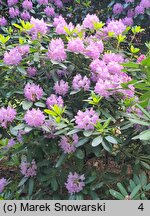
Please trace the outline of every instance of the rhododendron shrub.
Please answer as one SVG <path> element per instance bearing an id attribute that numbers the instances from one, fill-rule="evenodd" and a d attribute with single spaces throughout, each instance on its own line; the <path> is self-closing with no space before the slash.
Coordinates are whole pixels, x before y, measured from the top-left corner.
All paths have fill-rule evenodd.
<path id="1" fill-rule="evenodd" d="M 54 18 L 54 22 L 50 23 L 40 19 L 31 17 L 30 22 L 21 21 L 21 24 L 14 24 L 12 28 L 7 29 L 3 28 L 0 38 L 1 48 L 0 68 L 1 72 L 0 89 L 0 128 L 1 134 L 0 141 L 1 157 L 10 160 L 8 164 L 16 166 L 15 176 L 8 179 L 4 176 L 0 179 L 0 192 L 4 198 L 16 199 L 109 199 L 109 192 L 112 182 L 116 183 L 125 176 L 129 176 L 129 168 L 132 175 L 136 169 L 136 174 L 140 174 L 142 169 L 146 172 L 149 166 L 149 155 L 148 151 L 149 135 L 149 100 L 148 96 L 149 92 L 149 46 L 147 42 L 148 53 L 142 53 L 132 42 L 124 49 L 128 32 L 134 37 L 142 30 L 139 26 L 131 29 L 121 21 L 111 21 L 106 24 L 101 22 L 96 14 L 87 14 L 82 23 L 75 25 L 69 23 L 61 16 Z M 119 167 L 119 172 L 115 173 L 108 165 L 114 164 Z M 27 9 L 31 7 L 31 2 L 26 0 L 22 6 Z M 39 5 L 46 5 L 48 1 L 38 1 Z M 9 1 L 9 5 L 17 4 L 17 1 Z M 136 139 L 136 135 L 141 138 Z"/>

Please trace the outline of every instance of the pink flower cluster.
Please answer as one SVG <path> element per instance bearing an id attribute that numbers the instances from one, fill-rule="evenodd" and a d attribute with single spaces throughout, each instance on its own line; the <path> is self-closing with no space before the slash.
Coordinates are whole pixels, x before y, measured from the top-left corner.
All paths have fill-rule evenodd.
<path id="1" fill-rule="evenodd" d="M 64 153 L 68 153 L 68 154 L 72 153 L 76 151 L 76 146 L 78 142 L 78 136 L 77 134 L 73 134 L 73 135 L 72 137 L 62 136 L 61 141 L 60 140 L 59 145 L 64 152 Z"/>
<path id="2" fill-rule="evenodd" d="M 64 44 L 61 38 L 57 39 L 52 39 L 52 40 L 49 45 L 47 56 L 48 54 L 48 56 L 51 60 L 60 62 L 66 60 L 67 56 L 64 48 Z"/>
<path id="3" fill-rule="evenodd" d="M 126 26 L 130 26 L 133 25 L 133 18 L 134 18 L 139 15 L 142 14 L 142 16 L 145 12 L 145 10 L 150 8 L 150 1 L 148 0 L 142 0 L 139 2 L 140 1 L 130 0 L 125 0 L 120 3 L 118 3 L 114 4 L 113 9 L 113 14 L 117 16 L 119 15 L 124 16 L 122 15 L 127 14 L 127 16 L 122 20 L 123 22 Z M 127 6 L 126 4 L 128 4 L 128 8 Z"/>
<path id="4" fill-rule="evenodd" d="M 59 82 L 57 81 L 54 86 L 55 93 L 59 95 L 65 96 L 68 92 L 69 88 L 68 82 L 63 81 L 65 80 L 60 80 Z"/>
<path id="5" fill-rule="evenodd" d="M 27 72 L 28 76 L 32 77 L 36 76 L 37 72 L 36 68 L 35 67 L 31 67 L 31 66 L 27 68 Z"/>
<path id="6" fill-rule="evenodd" d="M 73 89 L 75 90 L 79 90 L 83 88 L 85 90 L 83 91 L 88 91 L 90 87 L 90 79 L 88 79 L 85 75 L 82 79 L 82 76 L 79 74 L 78 74 L 73 78 L 72 85 Z"/>
<path id="7" fill-rule="evenodd" d="M 6 108 L 2 108 L 4 107 L 0 108 L 0 123 L 2 127 L 7 128 L 8 123 L 12 123 L 15 118 L 17 113 L 16 114 L 16 110 L 9 106 Z"/>
<path id="8" fill-rule="evenodd" d="M 75 172 L 76 173 L 72 173 L 70 172 L 68 176 L 67 181 L 65 184 L 65 185 L 67 189 L 70 194 L 78 193 L 78 192 L 82 191 L 85 185 L 84 181 L 85 179 L 84 175 L 80 175 Z"/>
<path id="9" fill-rule="evenodd" d="M 33 161 L 31 163 L 25 162 L 27 161 L 22 161 L 20 166 L 20 170 L 22 174 L 26 177 L 32 177 L 36 176 L 37 172 L 37 166 L 35 162 L 35 160 L 31 160 Z"/>
<path id="10" fill-rule="evenodd" d="M 113 94 L 120 93 L 124 95 L 126 97 L 133 97 L 134 95 L 134 87 L 131 85 L 129 85 L 129 89 L 125 90 L 122 89 L 121 84 L 121 83 L 125 83 L 131 81 L 131 77 L 130 77 L 125 73 L 122 72 L 123 66 L 119 64 L 125 61 L 124 60 L 123 57 L 117 54 L 112 53 L 110 54 L 104 54 L 103 56 L 103 60 L 96 59 L 90 64 L 91 72 L 91 79 L 96 83 L 94 91 L 98 94 L 106 98 Z"/>
<path id="11" fill-rule="evenodd" d="M 1 178 L 0 181 L 0 193 L 2 193 L 7 183 L 7 180 L 5 178 Z"/>
<path id="12" fill-rule="evenodd" d="M 88 28 L 92 30 L 93 28 L 94 30 L 94 23 L 98 23 L 99 22 L 99 18 L 94 14 L 95 15 L 91 14 L 93 15 L 87 14 L 83 22 L 83 26 L 84 28 Z"/>
<path id="13" fill-rule="evenodd" d="M 40 109 L 36 109 L 32 108 L 32 110 L 28 110 L 25 115 L 24 118 L 25 121 L 29 126 L 34 127 L 39 127 L 43 125 L 45 120 L 45 117 L 43 113 Z"/>
<path id="14" fill-rule="evenodd" d="M 31 34 L 33 39 L 38 39 L 36 38 L 40 35 L 42 35 L 42 36 L 46 34 L 48 29 L 47 26 L 47 25 L 42 18 L 41 20 L 38 19 L 34 19 L 36 18 L 31 17 L 30 23 L 34 26 L 30 29 L 30 34 Z"/>
<path id="15" fill-rule="evenodd" d="M 33 83 L 29 84 L 31 83 L 27 83 L 24 89 L 24 94 L 26 98 L 30 101 L 40 100 L 42 98 L 43 94 L 43 90 L 40 86 Z"/>
<path id="16" fill-rule="evenodd" d="M 52 108 L 50 107 L 55 105 L 55 104 L 59 106 L 62 106 L 63 108 L 64 102 L 61 96 L 57 96 L 57 95 L 52 94 L 47 98 L 46 103 L 46 104 L 49 110 L 50 109 Z"/>
<path id="17" fill-rule="evenodd" d="M 67 49 L 72 52 L 81 53 L 83 53 L 84 49 L 84 45 L 83 40 L 82 40 L 79 38 L 73 38 L 75 39 L 71 39 L 68 43 Z"/>
<path id="18" fill-rule="evenodd" d="M 24 45 L 22 46 L 18 46 L 14 48 L 10 49 L 10 50 L 8 53 L 7 50 L 4 54 L 4 59 L 3 59 L 5 64 L 8 65 L 16 65 L 20 64 L 21 61 L 23 56 L 24 56 L 29 53 L 30 50 L 28 45 Z"/>
<path id="19" fill-rule="evenodd" d="M 83 112 L 79 110 L 76 116 L 75 117 L 75 123 L 77 124 L 77 128 L 85 130 L 94 130 L 94 124 L 95 126 L 99 118 L 97 113 L 93 110 L 93 109 L 92 107 L 89 111 L 87 108 L 85 112 Z"/>

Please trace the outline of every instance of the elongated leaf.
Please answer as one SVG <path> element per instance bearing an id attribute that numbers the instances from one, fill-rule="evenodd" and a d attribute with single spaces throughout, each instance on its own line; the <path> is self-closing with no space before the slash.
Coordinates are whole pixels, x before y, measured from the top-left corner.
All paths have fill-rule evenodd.
<path id="1" fill-rule="evenodd" d="M 126 190 L 121 183 L 117 183 L 117 187 L 118 187 L 121 193 L 125 198 L 128 194 Z"/>
<path id="2" fill-rule="evenodd" d="M 105 139 L 109 142 L 113 144 L 117 144 L 118 143 L 116 139 L 114 137 L 110 136 L 106 136 Z"/>
<path id="3" fill-rule="evenodd" d="M 112 145 L 111 145 L 107 142 L 102 141 L 102 145 L 105 150 L 109 152 L 112 152 Z"/>
<path id="4" fill-rule="evenodd" d="M 132 138 L 133 140 L 138 139 L 143 140 L 147 141 L 145 140 L 150 140 L 150 129 L 148 130 L 146 130 L 142 132 L 138 135 Z"/>
<path id="5" fill-rule="evenodd" d="M 22 108 L 25 110 L 27 110 L 31 108 L 33 104 L 33 102 L 27 101 L 23 101 L 22 104 Z"/>
<path id="6" fill-rule="evenodd" d="M 150 124 L 150 123 L 140 120 L 136 119 L 129 119 L 132 123 L 137 124 L 144 125 L 145 126 L 149 126 Z"/>
<path id="7" fill-rule="evenodd" d="M 18 187 L 23 186 L 28 179 L 28 177 L 23 177 L 20 182 L 19 181 Z"/>
<path id="8" fill-rule="evenodd" d="M 35 106 L 45 108 L 47 106 L 43 103 L 41 102 L 37 102 L 36 101 Z"/>
<path id="9" fill-rule="evenodd" d="M 20 124 L 14 127 L 13 130 L 22 130 L 25 126 L 25 124 L 21 123 L 23 124 Z"/>
<path id="10" fill-rule="evenodd" d="M 92 135 L 93 131 L 84 131 L 83 134 L 85 137 L 88 137 Z"/>
<path id="11" fill-rule="evenodd" d="M 67 133 L 67 135 L 71 135 L 76 133 L 82 130 L 79 130 L 81 129 L 76 128 L 72 130 Z"/>
<path id="12" fill-rule="evenodd" d="M 33 192 L 34 186 L 34 180 L 35 179 L 31 178 L 29 180 L 29 186 L 28 195 L 31 196 Z"/>
<path id="13" fill-rule="evenodd" d="M 141 185 L 137 185 L 133 190 L 131 193 L 131 199 L 133 199 L 137 194 L 141 188 Z"/>
<path id="14" fill-rule="evenodd" d="M 109 190 L 109 191 L 111 195 L 115 197 L 116 199 L 120 200 L 124 200 L 125 198 L 122 194 L 112 189 Z"/>
<path id="15" fill-rule="evenodd" d="M 78 147 L 83 145 L 89 141 L 89 138 L 83 138 L 85 139 L 81 139 L 77 144 L 76 147 Z"/>
<path id="16" fill-rule="evenodd" d="M 84 153 L 81 149 L 77 149 L 76 153 L 75 154 L 76 157 L 80 159 L 84 159 L 85 154 Z"/>
<path id="17" fill-rule="evenodd" d="M 55 166 L 56 168 L 60 167 L 67 156 L 65 153 L 63 153 L 58 160 Z"/>
<path id="18" fill-rule="evenodd" d="M 149 191 L 150 189 L 150 182 L 145 188 L 146 191 Z"/>
<path id="19" fill-rule="evenodd" d="M 92 146 L 95 147 L 102 143 L 103 139 L 102 136 L 99 136 L 95 138 L 94 139 L 92 142 Z"/>

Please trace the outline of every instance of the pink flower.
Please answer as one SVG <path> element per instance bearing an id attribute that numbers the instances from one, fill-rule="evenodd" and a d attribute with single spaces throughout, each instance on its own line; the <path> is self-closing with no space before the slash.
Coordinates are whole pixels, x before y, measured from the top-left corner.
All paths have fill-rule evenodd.
<path id="1" fill-rule="evenodd" d="M 32 127 L 32 126 L 34 127 L 38 127 L 43 125 L 45 120 L 45 116 L 44 116 L 43 112 L 38 109 L 36 109 L 32 108 L 32 110 L 28 110 L 25 115 L 24 118 L 24 119 L 28 125 Z"/>
<path id="2" fill-rule="evenodd" d="M 73 79 L 72 86 L 74 90 L 79 90 L 83 88 L 85 90 L 83 91 L 88 91 L 90 87 L 90 79 L 88 79 L 85 75 L 82 79 L 82 76 L 79 74 L 77 74 Z"/>
<path id="3" fill-rule="evenodd" d="M 26 98 L 30 101 L 40 100 L 42 98 L 43 94 L 43 90 L 40 86 L 33 83 L 32 84 L 28 83 L 27 83 L 24 89 L 24 94 Z"/>
<path id="4" fill-rule="evenodd" d="M 54 89 L 57 95 L 58 94 L 64 96 L 68 93 L 69 87 L 68 82 L 63 81 L 65 80 L 60 80 L 60 82 L 57 81 L 54 86 Z"/>
<path id="5" fill-rule="evenodd" d="M 107 63 L 108 65 L 108 63 L 113 61 L 119 63 L 123 63 L 124 61 L 124 57 L 123 59 L 122 55 L 113 53 L 105 53 L 103 56 L 103 61 Z"/>
<path id="6" fill-rule="evenodd" d="M 87 56 L 93 59 L 98 59 L 100 55 L 100 52 L 98 47 L 95 43 L 91 42 L 86 48 L 84 52 L 86 56 Z"/>
<path id="7" fill-rule="evenodd" d="M 29 20 L 30 20 L 31 17 L 29 12 L 28 11 L 24 11 L 20 14 L 22 19 L 26 21 Z"/>
<path id="8" fill-rule="evenodd" d="M 133 19 L 129 17 L 127 17 L 122 20 L 122 21 L 124 25 L 128 26 L 132 26 L 133 24 Z"/>
<path id="9" fill-rule="evenodd" d="M 67 49 L 72 52 L 81 53 L 84 51 L 84 45 L 83 41 L 79 38 L 74 38 L 76 39 L 71 39 L 68 43 Z"/>
<path id="10" fill-rule="evenodd" d="M 44 11 L 47 16 L 52 17 L 50 16 L 55 16 L 55 12 L 53 7 L 49 7 L 49 6 L 45 8 Z"/>
<path id="11" fill-rule="evenodd" d="M 106 79 L 108 78 L 110 74 L 109 74 L 107 66 L 105 62 L 101 60 L 97 59 L 95 59 L 95 60 L 91 62 L 90 67 L 91 71 L 92 69 L 91 76 L 92 74 L 91 78 L 95 83 L 99 78 Z"/>
<path id="12" fill-rule="evenodd" d="M 139 5 L 137 5 L 135 9 L 135 15 L 144 14 L 145 10 L 145 8 L 143 6 Z"/>
<path id="13" fill-rule="evenodd" d="M 53 94 L 51 94 L 50 97 L 47 98 L 46 103 L 46 104 L 49 109 L 51 109 L 51 106 L 54 106 L 55 104 L 59 106 L 62 106 L 63 108 L 64 102 L 61 96 L 57 96 Z"/>
<path id="14" fill-rule="evenodd" d="M 7 124 L 10 123 L 12 123 L 15 118 L 17 113 L 15 112 L 17 111 L 9 106 L 7 108 L 3 108 L 3 106 L 0 110 L 0 123 L 2 127 L 7 128 Z"/>
<path id="15" fill-rule="evenodd" d="M 137 59 L 137 63 L 140 63 L 147 57 L 143 54 L 141 54 Z"/>
<path id="16" fill-rule="evenodd" d="M 49 45 L 48 52 L 47 54 L 50 59 L 56 61 L 60 62 L 66 60 L 67 56 L 64 48 L 64 44 L 62 40 L 63 39 L 58 38 L 60 39 L 52 39 L 52 40 Z"/>
<path id="17" fill-rule="evenodd" d="M 35 67 L 28 67 L 27 70 L 28 75 L 31 77 L 36 76 L 37 71 Z"/>
<path id="18" fill-rule="evenodd" d="M 1 178 L 0 181 L 0 193 L 2 193 L 7 183 L 7 180 L 5 178 Z"/>
<path id="19" fill-rule="evenodd" d="M 64 152 L 64 153 L 68 153 L 68 154 L 72 153 L 76 151 L 76 145 L 78 142 L 78 135 L 76 134 L 72 134 L 74 135 L 70 138 L 71 137 L 62 136 L 60 143 L 59 141 L 59 146 L 61 147 Z"/>
<path id="20" fill-rule="evenodd" d="M 122 5 L 123 4 L 117 3 L 113 6 L 113 13 L 116 14 L 121 14 L 122 13 L 124 9 Z"/>
<path id="21" fill-rule="evenodd" d="M 99 94 L 99 95 L 107 98 L 114 93 L 112 92 L 114 91 L 109 91 L 109 89 L 114 89 L 114 87 L 113 83 L 109 80 L 105 80 L 99 79 L 97 83 L 96 82 L 95 90 L 94 88 L 95 93 Z"/>
<path id="22" fill-rule="evenodd" d="M 19 9 L 17 8 L 10 7 L 9 10 L 9 14 L 11 18 L 14 18 L 18 16 L 19 14 Z"/>
<path id="23" fill-rule="evenodd" d="M 85 185 L 84 181 L 85 179 L 84 175 L 80 175 L 75 172 L 74 174 L 70 172 L 68 176 L 67 183 L 65 183 L 65 185 L 67 189 L 70 194 L 78 193 L 78 192 L 82 191 Z"/>
<path id="24" fill-rule="evenodd" d="M 33 161 L 31 163 L 25 162 L 27 161 L 22 161 L 20 166 L 20 170 L 22 174 L 26 177 L 31 177 L 36 176 L 37 172 L 37 166 L 35 162 L 35 160 L 31 160 Z"/>
<path id="25" fill-rule="evenodd" d="M 125 31 L 126 27 L 123 23 L 122 20 L 118 20 L 120 21 L 116 20 L 115 21 L 113 20 L 109 22 L 107 26 L 107 27 L 104 28 L 104 30 L 106 33 L 111 32 L 115 33 L 114 34 L 114 36 L 118 36 L 118 35 L 123 33 Z"/>
<path id="26" fill-rule="evenodd" d="M 93 110 L 93 109 L 92 107 L 89 111 L 88 109 L 84 112 L 83 112 L 79 110 L 77 114 L 77 116 L 75 116 L 75 123 L 77 124 L 77 128 L 87 130 L 94 130 L 94 126 L 97 122 L 99 118 L 97 113 Z"/>
<path id="27" fill-rule="evenodd" d="M 26 10 L 31 10 L 33 6 L 32 2 L 29 0 L 24 0 L 22 4 L 22 7 Z"/>
<path id="28" fill-rule="evenodd" d="M 64 28 L 66 25 L 67 27 L 67 24 L 64 18 L 60 15 L 59 17 L 55 17 L 54 19 L 53 26 L 56 27 L 56 33 L 59 34 L 66 34 L 66 32 Z"/>
<path id="29" fill-rule="evenodd" d="M 47 33 L 48 27 L 47 29 L 47 25 L 42 18 L 41 20 L 37 19 L 36 19 L 32 17 L 31 18 L 30 22 L 33 26 L 30 31 L 31 35 L 32 33 L 33 38 L 35 38 L 35 40 L 38 36 L 38 34 L 43 35 L 45 35 Z"/>
<path id="30" fill-rule="evenodd" d="M 17 4 L 18 2 L 18 0 L 7 0 L 7 3 L 9 7 Z"/>
<path id="31" fill-rule="evenodd" d="M 47 5 L 48 4 L 48 0 L 37 0 L 39 5 Z"/>
<path id="32" fill-rule="evenodd" d="M 8 24 L 6 19 L 4 18 L 6 17 L 1 17 L 0 20 L 0 26 L 6 26 Z"/>
<path id="33" fill-rule="evenodd" d="M 95 23 L 99 22 L 99 18 L 94 14 L 95 15 L 91 14 L 93 15 L 88 14 L 87 15 L 83 21 L 83 26 L 84 28 L 88 28 L 92 30 L 93 28 L 94 30 L 94 23 Z"/>

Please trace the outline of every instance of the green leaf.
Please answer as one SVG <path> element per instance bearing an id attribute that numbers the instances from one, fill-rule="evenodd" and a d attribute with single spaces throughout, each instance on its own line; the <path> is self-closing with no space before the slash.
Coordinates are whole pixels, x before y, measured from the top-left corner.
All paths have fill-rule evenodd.
<path id="1" fill-rule="evenodd" d="M 56 179 L 54 178 L 52 178 L 51 181 L 51 186 L 53 190 L 53 191 L 57 191 L 58 187 L 58 184 Z"/>
<path id="2" fill-rule="evenodd" d="M 34 62 L 39 62 L 40 60 L 39 53 L 37 52 L 35 53 L 34 54 Z"/>
<path id="3" fill-rule="evenodd" d="M 133 199 L 137 194 L 141 188 L 141 185 L 137 185 L 133 190 L 133 192 L 132 190 L 130 197 L 131 195 L 131 199 Z"/>
<path id="4" fill-rule="evenodd" d="M 93 131 L 91 130 L 87 131 L 84 131 L 83 134 L 85 137 L 88 137 L 92 135 Z"/>
<path id="5" fill-rule="evenodd" d="M 75 156 L 80 159 L 84 159 L 85 154 L 84 153 L 81 149 L 77 149 L 76 153 L 75 151 Z"/>
<path id="6" fill-rule="evenodd" d="M 105 150 L 109 152 L 112 152 L 112 147 L 108 142 L 102 141 L 102 145 Z"/>
<path id="7" fill-rule="evenodd" d="M 132 138 L 133 140 L 138 139 L 147 141 L 150 140 L 150 129 L 146 130 L 142 132 L 138 135 Z"/>
<path id="8" fill-rule="evenodd" d="M 18 186 L 19 187 L 23 186 L 28 179 L 28 177 L 23 177 L 19 183 Z"/>
<path id="9" fill-rule="evenodd" d="M 115 197 L 116 199 L 120 200 L 124 200 L 125 198 L 122 194 L 112 189 L 109 190 L 109 191 L 111 195 Z"/>
<path id="10" fill-rule="evenodd" d="M 23 67 L 19 66 L 17 68 L 19 72 L 23 75 L 26 75 L 26 71 Z"/>
<path id="11" fill-rule="evenodd" d="M 76 194 L 76 200 L 84 200 L 84 198 L 83 194 Z"/>
<path id="12" fill-rule="evenodd" d="M 143 107 L 138 104 L 136 105 L 145 115 L 146 116 L 150 119 L 150 115 L 149 112 L 146 111 Z"/>
<path id="13" fill-rule="evenodd" d="M 89 138 L 85 138 L 80 140 L 79 141 L 76 146 L 77 147 L 81 146 L 88 142 L 89 140 Z"/>
<path id="14" fill-rule="evenodd" d="M 33 192 L 34 186 L 34 180 L 35 179 L 31 178 L 29 180 L 29 186 L 28 195 L 31 196 Z"/>
<path id="15" fill-rule="evenodd" d="M 139 65 L 135 63 L 131 62 L 127 62 L 129 63 L 125 63 L 121 64 L 122 66 L 130 68 L 138 69 L 139 67 Z"/>
<path id="16" fill-rule="evenodd" d="M 47 106 L 43 103 L 41 102 L 37 102 L 36 101 L 35 106 L 45 108 Z"/>
<path id="17" fill-rule="evenodd" d="M 145 191 L 149 191 L 150 189 L 150 183 L 145 187 Z"/>
<path id="18" fill-rule="evenodd" d="M 63 153 L 58 160 L 55 166 L 56 168 L 60 167 L 66 158 L 68 156 L 64 153 Z"/>
<path id="19" fill-rule="evenodd" d="M 150 165 L 147 163 L 143 161 L 141 161 L 141 165 L 148 170 L 150 170 Z"/>
<path id="20" fill-rule="evenodd" d="M 14 127 L 13 130 L 18 130 L 16 131 L 21 130 L 25 127 L 25 124 L 21 123 L 23 124 L 20 124 Z"/>
<path id="21" fill-rule="evenodd" d="M 105 139 L 109 142 L 113 144 L 118 144 L 117 140 L 113 137 L 111 136 L 106 136 Z"/>
<path id="22" fill-rule="evenodd" d="M 150 124 L 150 123 L 137 119 L 128 119 L 134 124 L 138 124 L 146 126 L 149 126 Z"/>
<path id="23" fill-rule="evenodd" d="M 91 189 L 93 191 L 102 187 L 104 184 L 103 182 L 99 182 L 101 183 L 97 183 L 97 184 L 93 186 L 92 184 Z"/>
<path id="24" fill-rule="evenodd" d="M 22 108 L 25 110 L 27 110 L 31 108 L 33 104 L 33 102 L 27 101 L 23 101 L 22 104 Z"/>
<path id="25" fill-rule="evenodd" d="M 128 194 L 126 190 L 121 183 L 117 183 L 117 187 L 118 187 L 121 193 L 125 198 Z"/>
<path id="26" fill-rule="evenodd" d="M 67 133 L 67 135 L 71 135 L 76 133 L 82 130 L 79 130 L 81 129 L 76 128 L 72 130 Z"/>
<path id="27" fill-rule="evenodd" d="M 97 136 L 99 137 L 94 138 L 92 142 L 92 146 L 95 147 L 102 143 L 103 139 L 102 136 Z"/>

